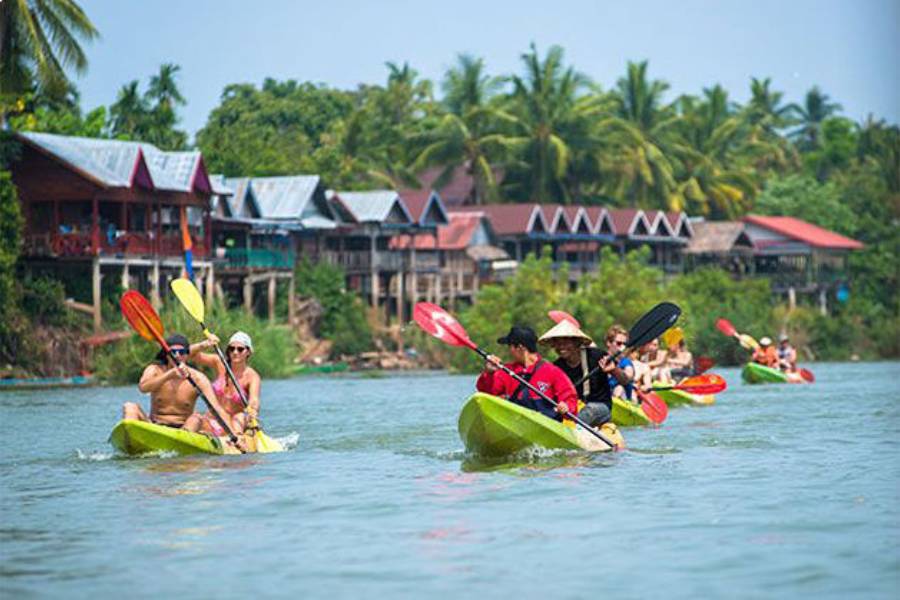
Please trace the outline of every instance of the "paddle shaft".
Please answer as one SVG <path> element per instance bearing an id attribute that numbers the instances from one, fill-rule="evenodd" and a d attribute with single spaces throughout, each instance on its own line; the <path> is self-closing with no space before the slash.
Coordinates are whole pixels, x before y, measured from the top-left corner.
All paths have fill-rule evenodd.
<path id="1" fill-rule="evenodd" d="M 528 381 L 501 363 L 497 366 L 510 376 L 536 394 L 545 401 L 555 408 L 559 403 L 555 402 Z M 604 435 L 590 426 L 585 422 L 569 411 L 566 415 L 590 433 L 614 449 L 616 448 L 616 444 Z M 478 353 L 483 359 L 488 360 L 489 354 L 479 347 L 473 345 L 472 349 Z"/>

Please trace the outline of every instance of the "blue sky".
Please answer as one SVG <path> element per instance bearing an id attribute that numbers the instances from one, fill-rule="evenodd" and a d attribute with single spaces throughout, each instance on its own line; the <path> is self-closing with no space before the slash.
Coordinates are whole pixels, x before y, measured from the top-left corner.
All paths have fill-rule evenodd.
<path id="1" fill-rule="evenodd" d="M 521 0 L 381 1 L 197 0 L 82 0 L 81 4 L 103 36 L 87 48 L 90 72 L 77 80 L 85 108 L 112 103 L 120 86 L 133 79 L 141 79 L 142 87 L 163 61 L 181 65 L 179 84 L 189 104 L 181 109 L 181 126 L 192 134 L 202 127 L 226 84 L 242 82 L 259 84 L 265 78 L 308 80 L 348 90 L 360 83 L 383 83 L 386 77 L 385 61 L 408 62 L 423 76 L 438 81 L 460 51 L 483 57 L 492 75 L 521 71 L 519 56 L 533 40 L 542 52 L 551 44 L 561 44 L 570 63 L 606 88 L 612 87 L 629 60 L 650 60 L 650 76 L 670 82 L 669 100 L 720 82 L 737 102 L 748 99 L 750 76 L 773 78 L 774 88 L 785 92 L 787 101 L 801 102 L 806 90 L 817 84 L 844 107 L 844 114 L 859 121 L 869 113 L 897 124 L 900 115 L 900 0 L 720 0 L 634 0 L 626 2 Z"/>

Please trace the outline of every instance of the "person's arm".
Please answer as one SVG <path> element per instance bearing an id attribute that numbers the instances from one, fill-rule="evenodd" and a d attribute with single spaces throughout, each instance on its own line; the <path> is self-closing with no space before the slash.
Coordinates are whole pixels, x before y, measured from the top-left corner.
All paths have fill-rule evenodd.
<path id="1" fill-rule="evenodd" d="M 143 393 L 154 393 L 158 391 L 164 383 L 178 376 L 178 368 L 165 369 L 159 365 L 149 365 L 145 369 L 139 382 L 139 390 Z"/>
<path id="2" fill-rule="evenodd" d="M 248 416 L 254 419 L 258 417 L 260 408 L 260 400 L 261 378 L 255 370 L 248 370 L 249 372 L 250 380 L 248 388 L 248 403 L 247 410 Z"/>
<path id="3" fill-rule="evenodd" d="M 189 354 L 190 360 L 194 363 L 207 368 L 213 369 L 217 369 L 221 363 L 217 353 L 200 353 L 201 350 L 212 348 L 217 344 L 219 340 L 213 333 L 208 338 L 199 342 L 190 345 Z"/>
<path id="4" fill-rule="evenodd" d="M 647 364 L 651 369 L 656 368 L 663 366 L 666 362 L 668 356 L 666 350 L 658 350 L 656 358 L 652 360 L 647 362 Z"/>
<path id="5" fill-rule="evenodd" d="M 578 396 L 573 384 L 566 374 L 559 369 L 553 379 L 553 386 L 554 392 L 557 402 L 557 412 L 564 414 L 567 412 L 573 415 L 577 414 L 578 410 Z"/>
<path id="6" fill-rule="evenodd" d="M 476 389 L 481 392 L 499 396 L 504 393 L 503 376 L 506 374 L 499 370 L 500 361 L 499 358 L 493 355 L 489 355 L 488 359 L 486 360 L 484 369 L 476 381 Z"/>

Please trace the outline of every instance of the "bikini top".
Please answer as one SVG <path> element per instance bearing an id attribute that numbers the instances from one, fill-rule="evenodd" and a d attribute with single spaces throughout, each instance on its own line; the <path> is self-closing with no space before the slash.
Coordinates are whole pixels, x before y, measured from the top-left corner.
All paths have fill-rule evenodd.
<path id="1" fill-rule="evenodd" d="M 230 406 L 223 406 L 228 412 L 236 413 L 244 410 L 244 405 L 237 390 L 233 390 L 230 395 L 226 395 L 226 381 L 224 376 L 221 376 L 212 383 L 212 388 L 220 402 L 230 403 Z M 249 389 L 245 387 L 244 390 L 245 395 L 249 397 Z"/>

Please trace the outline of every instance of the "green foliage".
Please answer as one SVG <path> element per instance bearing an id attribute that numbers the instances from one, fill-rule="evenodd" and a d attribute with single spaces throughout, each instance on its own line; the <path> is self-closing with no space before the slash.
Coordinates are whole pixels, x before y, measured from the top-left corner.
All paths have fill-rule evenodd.
<path id="1" fill-rule="evenodd" d="M 74 315 L 65 307 L 64 302 L 66 297 L 63 283 L 55 279 L 43 277 L 24 281 L 22 287 L 23 308 L 33 323 L 60 327 L 72 324 Z"/>
<path id="2" fill-rule="evenodd" d="M 694 355 L 699 356 L 704 355 L 713 357 L 721 364 L 738 364 L 747 360 L 747 354 L 734 340 L 723 335 L 714 327 L 718 318 L 727 318 L 742 332 L 758 337 L 765 335 L 773 336 L 772 297 L 767 280 L 752 280 L 734 281 L 727 272 L 716 269 L 701 269 L 674 279 L 666 290 L 668 299 L 679 305 L 683 311 L 680 323 L 685 332 L 685 337 Z"/>
<path id="3" fill-rule="evenodd" d="M 21 245 L 21 237 L 22 217 L 18 197 L 9 172 L 0 170 L 0 360 L 11 362 L 15 361 L 20 345 L 20 337 L 25 328 L 24 320 L 19 309 L 20 303 L 20 296 L 16 278 L 15 268 Z"/>
<path id="4" fill-rule="evenodd" d="M 167 63 L 160 66 L 159 73 L 151 77 L 147 91 L 141 95 L 138 80 L 133 80 L 121 88 L 116 101 L 110 108 L 110 128 L 112 136 L 118 139 L 141 141 L 153 144 L 163 150 L 181 150 L 187 147 L 187 134 L 175 128 L 179 120 L 175 108 L 186 103 L 179 91 L 175 79 L 180 67 L 174 64 Z"/>
<path id="5" fill-rule="evenodd" d="M 250 360 L 251 365 L 264 378 L 288 377 L 296 351 L 291 330 L 287 327 L 269 324 L 267 320 L 248 315 L 241 309 L 227 310 L 217 304 L 208 308 L 207 324 L 212 331 L 221 337 L 223 347 L 234 332 L 239 330 L 248 333 L 253 340 L 254 352 Z M 151 362 L 158 351 L 157 345 L 135 335 L 127 339 L 105 347 L 96 353 L 94 364 L 96 374 L 101 380 L 124 385 L 136 385 L 145 367 Z M 160 314 L 167 335 L 178 331 L 187 336 L 192 342 L 201 341 L 202 337 L 198 325 L 173 298 Z M 110 325 L 117 329 L 129 329 L 128 325 L 120 317 L 119 322 Z"/>
<path id="6" fill-rule="evenodd" d="M 822 227 L 850 235 L 856 230 L 856 215 L 850 207 L 844 203 L 840 189 L 832 182 L 820 183 L 812 177 L 798 173 L 785 176 L 776 176 L 768 180 L 764 191 L 757 197 L 754 212 L 767 215 L 792 216 L 816 224 Z"/>
<path id="7" fill-rule="evenodd" d="M 297 263 L 295 272 L 296 290 L 298 294 L 314 298 L 321 304 L 323 312 L 319 335 L 333 342 L 332 354 L 336 355 L 345 354 L 357 354 L 372 348 L 372 334 L 365 316 L 365 309 L 360 298 L 354 294 L 347 292 L 344 287 L 344 272 L 339 268 L 323 263 L 311 264 L 305 259 Z"/>

